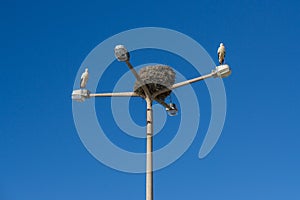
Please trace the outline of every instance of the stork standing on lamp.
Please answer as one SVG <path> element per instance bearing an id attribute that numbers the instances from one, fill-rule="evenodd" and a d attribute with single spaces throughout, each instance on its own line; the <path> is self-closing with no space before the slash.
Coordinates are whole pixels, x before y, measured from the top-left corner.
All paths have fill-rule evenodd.
<path id="1" fill-rule="evenodd" d="M 80 88 L 85 88 L 89 77 L 88 69 L 87 67 L 81 76 L 80 84 Z"/>
<path id="2" fill-rule="evenodd" d="M 220 46 L 217 51 L 218 57 L 218 58 L 220 65 L 223 65 L 224 64 L 225 56 L 226 52 L 225 47 L 223 43 L 220 43 Z"/>

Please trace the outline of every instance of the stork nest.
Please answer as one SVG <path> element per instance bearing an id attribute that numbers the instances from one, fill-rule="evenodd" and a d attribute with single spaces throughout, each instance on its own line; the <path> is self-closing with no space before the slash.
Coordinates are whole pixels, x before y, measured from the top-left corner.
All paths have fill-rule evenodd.
<path id="1" fill-rule="evenodd" d="M 141 96 L 145 98 L 145 94 L 142 88 L 142 85 L 146 85 L 148 88 L 150 94 L 152 95 L 159 91 L 166 90 L 166 92 L 159 94 L 156 98 L 163 100 L 168 96 L 170 95 L 171 91 L 171 87 L 175 82 L 175 75 L 176 75 L 174 71 L 171 67 L 163 65 L 155 65 L 153 66 L 147 66 L 143 68 L 139 71 L 139 75 L 141 79 L 141 83 L 137 80 L 134 86 L 134 92 Z"/>

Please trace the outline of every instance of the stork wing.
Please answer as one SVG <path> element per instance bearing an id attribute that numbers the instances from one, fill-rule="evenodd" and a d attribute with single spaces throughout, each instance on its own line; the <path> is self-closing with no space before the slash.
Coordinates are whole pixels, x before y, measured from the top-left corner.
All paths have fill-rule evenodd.
<path id="1" fill-rule="evenodd" d="M 83 88 L 83 85 L 82 87 L 83 83 L 83 78 L 81 78 L 80 83 L 80 88 Z"/>

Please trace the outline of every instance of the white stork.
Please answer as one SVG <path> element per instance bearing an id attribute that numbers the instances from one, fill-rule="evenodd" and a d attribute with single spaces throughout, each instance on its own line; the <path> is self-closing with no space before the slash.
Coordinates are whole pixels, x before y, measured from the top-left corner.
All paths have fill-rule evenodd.
<path id="1" fill-rule="evenodd" d="M 220 47 L 219 47 L 217 52 L 218 56 L 218 59 L 221 66 L 224 62 L 226 52 L 225 47 L 223 43 L 220 43 Z"/>
<path id="2" fill-rule="evenodd" d="M 85 72 L 83 72 L 82 76 L 81 74 L 80 88 L 85 88 L 89 77 L 88 68 L 87 69 L 86 67 Z"/>

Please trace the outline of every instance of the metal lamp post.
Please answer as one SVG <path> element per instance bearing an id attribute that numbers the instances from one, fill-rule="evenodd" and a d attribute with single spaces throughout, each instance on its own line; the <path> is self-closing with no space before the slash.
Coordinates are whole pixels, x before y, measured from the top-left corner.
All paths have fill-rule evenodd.
<path id="1" fill-rule="evenodd" d="M 76 101 L 82 102 L 86 100 L 85 99 L 93 97 L 141 97 L 145 99 L 147 104 L 146 115 L 147 120 L 146 131 L 146 138 L 147 142 L 146 153 L 146 200 L 153 200 L 153 159 L 152 155 L 153 151 L 153 114 L 152 105 L 153 101 L 157 101 L 160 104 L 166 108 L 166 110 L 170 116 L 174 116 L 177 114 L 177 110 L 176 105 L 172 103 L 168 104 L 158 96 L 164 93 L 183 86 L 212 77 L 217 78 L 217 77 L 222 78 L 229 76 L 231 74 L 231 70 L 229 66 L 225 64 L 218 66 L 209 74 L 188 80 L 174 84 L 172 86 L 153 93 L 150 92 L 148 86 L 143 81 L 139 75 L 129 61 L 130 55 L 126 48 L 122 45 L 117 45 L 114 50 L 116 58 L 121 62 L 125 62 L 130 70 L 133 74 L 138 82 L 139 82 L 144 93 L 144 95 L 139 94 L 135 92 L 104 93 L 90 93 L 90 90 L 84 89 L 74 90 L 72 94 L 72 99 Z"/>

